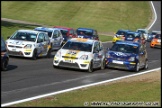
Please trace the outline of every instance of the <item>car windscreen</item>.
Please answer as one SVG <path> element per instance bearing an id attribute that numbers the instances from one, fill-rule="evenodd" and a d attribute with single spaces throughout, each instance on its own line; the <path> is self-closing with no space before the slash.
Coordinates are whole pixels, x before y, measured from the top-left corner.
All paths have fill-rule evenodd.
<path id="1" fill-rule="evenodd" d="M 82 35 L 93 36 L 93 31 L 91 30 L 82 29 L 78 29 L 77 32 L 78 35 Z"/>
<path id="2" fill-rule="evenodd" d="M 31 41 L 35 42 L 36 40 L 37 34 L 32 33 L 28 32 L 15 32 L 11 37 L 10 39 L 18 40 Z"/>
<path id="3" fill-rule="evenodd" d="M 120 30 L 115 33 L 118 35 L 125 35 L 125 32 L 124 31 L 120 31 Z"/>
<path id="4" fill-rule="evenodd" d="M 155 38 L 160 39 L 161 39 L 161 34 L 157 34 L 155 37 Z"/>
<path id="5" fill-rule="evenodd" d="M 117 51 L 125 53 L 133 53 L 137 54 L 138 52 L 138 46 L 131 45 L 127 44 L 115 44 L 109 49 L 112 51 Z"/>
<path id="6" fill-rule="evenodd" d="M 137 30 L 137 32 L 146 33 L 146 31 L 142 30 Z"/>
<path id="7" fill-rule="evenodd" d="M 77 42 L 68 41 L 62 48 L 63 49 L 76 50 L 84 51 L 89 52 L 91 52 L 92 48 L 92 44 L 87 43 Z"/>
<path id="8" fill-rule="evenodd" d="M 63 36 L 67 36 L 68 30 L 62 29 L 61 32 Z"/>

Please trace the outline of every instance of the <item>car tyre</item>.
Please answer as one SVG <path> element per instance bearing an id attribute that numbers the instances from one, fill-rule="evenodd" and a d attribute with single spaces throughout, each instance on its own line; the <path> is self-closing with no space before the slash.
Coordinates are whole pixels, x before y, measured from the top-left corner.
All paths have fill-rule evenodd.
<path id="1" fill-rule="evenodd" d="M 32 59 L 35 60 L 37 59 L 37 51 L 35 49 L 33 53 Z"/>
<path id="2" fill-rule="evenodd" d="M 148 69 L 148 60 L 145 60 L 145 62 L 144 69 Z"/>
<path id="3" fill-rule="evenodd" d="M 8 63 L 8 59 L 6 59 L 2 64 L 2 69 L 3 71 L 7 71 Z"/>
<path id="4" fill-rule="evenodd" d="M 135 68 L 135 72 L 139 72 L 140 66 L 139 62 L 137 62 Z"/>
<path id="5" fill-rule="evenodd" d="M 101 64 L 101 70 L 105 69 L 106 63 L 105 59 L 104 59 Z"/>
<path id="6" fill-rule="evenodd" d="M 50 48 L 47 53 L 47 58 L 50 58 L 51 57 L 51 53 L 52 49 Z"/>
<path id="7" fill-rule="evenodd" d="M 93 71 L 93 61 L 91 61 L 88 68 L 88 72 L 92 73 Z"/>

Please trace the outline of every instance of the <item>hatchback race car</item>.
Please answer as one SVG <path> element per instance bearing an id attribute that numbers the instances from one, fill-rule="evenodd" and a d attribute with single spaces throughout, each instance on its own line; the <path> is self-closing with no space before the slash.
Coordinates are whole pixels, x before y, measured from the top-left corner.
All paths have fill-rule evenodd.
<path id="1" fill-rule="evenodd" d="M 37 59 L 37 57 L 46 56 L 46 57 L 50 57 L 51 53 L 51 45 L 49 37 L 47 33 L 45 32 L 30 30 L 17 30 L 17 31 L 13 33 L 13 35 L 6 40 L 7 48 L 9 56 L 11 55 L 12 56 L 18 56 L 30 58 Z"/>
<path id="2" fill-rule="evenodd" d="M 119 41 L 121 42 L 116 42 L 110 49 L 108 48 L 106 55 L 106 67 L 111 68 L 115 68 L 129 70 L 133 70 L 137 72 L 141 69 L 147 69 L 148 67 L 148 61 L 146 48 L 141 44 L 136 42 L 126 41 Z"/>
<path id="3" fill-rule="evenodd" d="M 99 38 L 97 30 L 90 28 L 79 28 L 76 30 L 78 37 L 79 38 L 86 38 L 95 40 L 99 40 Z"/>
<path id="4" fill-rule="evenodd" d="M 6 71 L 8 69 L 9 57 L 7 51 L 5 40 L 1 37 L 1 69 L 2 71 Z"/>
<path id="5" fill-rule="evenodd" d="M 75 29 L 73 28 L 66 27 L 60 26 L 55 26 L 52 28 L 56 28 L 60 29 L 61 32 L 63 36 L 64 40 L 63 39 L 63 44 L 68 40 L 72 38 L 77 38 L 78 37 Z"/>
<path id="6" fill-rule="evenodd" d="M 88 72 L 93 72 L 95 68 L 105 69 L 105 54 L 102 43 L 100 41 L 96 40 L 87 39 L 81 38 L 73 38 L 69 40 L 63 45 L 63 47 L 59 50 L 58 50 L 54 57 L 53 62 L 53 67 L 64 67 L 78 69 L 84 70 L 88 70 Z"/>
<path id="7" fill-rule="evenodd" d="M 125 36 L 124 42 L 125 41 L 129 41 L 138 42 L 146 46 L 146 41 L 143 34 L 139 32 L 127 32 Z"/>
<path id="8" fill-rule="evenodd" d="M 148 36 L 147 41 L 150 42 L 151 42 L 153 38 L 154 38 L 156 34 L 161 34 L 161 31 L 155 31 L 155 30 L 151 32 Z"/>
<path id="9" fill-rule="evenodd" d="M 60 30 L 60 29 L 55 28 L 41 27 L 37 27 L 33 30 L 40 31 L 47 32 L 51 43 L 52 49 L 52 50 L 56 50 L 61 49 L 59 48 L 63 45 L 63 41 L 64 39 Z"/>
<path id="10" fill-rule="evenodd" d="M 149 31 L 146 29 L 137 29 L 136 32 L 139 32 L 143 34 L 146 41 L 148 39 Z"/>
<path id="11" fill-rule="evenodd" d="M 156 34 L 154 38 L 152 40 L 150 44 L 150 47 L 153 48 L 158 47 L 156 48 L 161 48 L 161 34 Z"/>
<path id="12" fill-rule="evenodd" d="M 113 34 L 115 34 L 112 40 L 113 44 L 114 43 L 117 41 L 123 40 L 122 41 L 126 38 L 125 37 L 126 33 L 130 31 L 131 30 L 125 30 L 121 29 L 119 30 L 115 33 Z"/>

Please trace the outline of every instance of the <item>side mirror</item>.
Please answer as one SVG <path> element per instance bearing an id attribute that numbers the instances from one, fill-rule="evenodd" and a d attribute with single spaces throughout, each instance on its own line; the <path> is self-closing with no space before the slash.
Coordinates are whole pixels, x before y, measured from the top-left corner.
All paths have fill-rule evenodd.
<path id="1" fill-rule="evenodd" d="M 11 37 L 9 36 L 6 38 L 9 39 Z"/>
<path id="2" fill-rule="evenodd" d="M 94 50 L 93 53 L 99 53 L 99 51 L 98 50 Z"/>

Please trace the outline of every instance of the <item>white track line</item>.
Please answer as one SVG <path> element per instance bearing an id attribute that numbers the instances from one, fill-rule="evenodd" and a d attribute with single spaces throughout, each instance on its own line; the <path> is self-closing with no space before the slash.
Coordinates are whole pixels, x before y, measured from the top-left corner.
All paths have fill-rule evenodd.
<path id="1" fill-rule="evenodd" d="M 105 83 L 113 81 L 118 80 L 125 78 L 126 78 L 139 75 L 155 71 L 160 69 L 162 68 L 157 68 L 155 69 L 150 70 L 143 72 L 139 73 L 126 76 L 116 78 L 104 81 L 99 82 L 86 85 L 76 87 L 64 90 L 51 93 L 46 94 L 33 97 L 25 99 L 12 102 L 3 104 L 1 104 L 1 108 L 2 107 L 8 106 L 20 103 L 29 101 L 45 97 L 54 95 L 70 91 L 79 89 L 92 86 Z M 153 25 L 157 19 L 157 17 L 155 9 L 153 4 L 151 0 L 152 7 L 154 11 L 155 18 L 154 21 L 148 29 L 150 29 Z"/>
<path id="2" fill-rule="evenodd" d="M 37 96 L 25 99 L 12 102 L 3 104 L 0 106 L 3 107 L 8 106 L 21 103 L 37 99 L 42 98 L 49 96 L 50 96 L 62 93 L 69 92 L 70 91 L 79 89 L 92 86 L 101 84 L 114 81 L 119 80 L 126 78 L 140 75 L 151 72 L 156 71 L 161 69 L 162 68 L 157 68 L 155 69 L 150 70 L 143 72 L 139 73 L 126 76 L 124 76 L 112 79 L 99 82 L 86 85 L 75 87 L 68 89 L 63 90 L 55 92 L 49 93 L 42 95 Z"/>
<path id="3" fill-rule="evenodd" d="M 152 9 L 153 7 L 153 12 L 155 17 L 153 22 L 150 26 L 149 28 L 148 26 L 148 30 L 153 26 L 157 19 L 157 16 L 156 11 L 152 2 L 151 0 Z"/>

